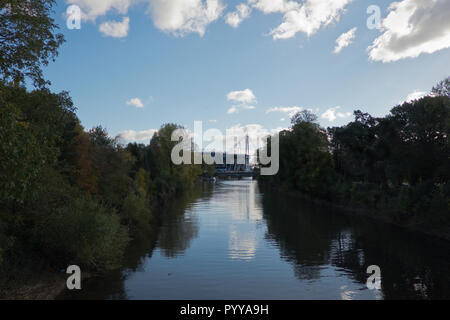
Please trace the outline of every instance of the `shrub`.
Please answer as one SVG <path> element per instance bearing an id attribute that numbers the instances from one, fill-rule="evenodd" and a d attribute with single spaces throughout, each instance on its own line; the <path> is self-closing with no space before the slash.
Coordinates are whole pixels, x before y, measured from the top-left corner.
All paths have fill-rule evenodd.
<path id="1" fill-rule="evenodd" d="M 123 205 L 122 210 L 119 212 L 125 225 L 142 225 L 149 224 L 152 219 L 152 214 L 147 199 L 140 195 L 138 195 L 134 192 L 131 191 L 125 199 Z"/>
<path id="2" fill-rule="evenodd" d="M 125 228 L 121 226 L 119 217 L 114 210 L 108 209 L 101 205 L 94 199 L 87 197 L 78 197 L 70 201 L 61 207 L 55 208 L 36 223 L 34 230 L 34 235 L 45 255 L 56 264 L 65 266 L 70 264 L 74 264 L 99 271 L 112 269 L 119 266 L 124 249 L 128 242 L 128 236 Z"/>

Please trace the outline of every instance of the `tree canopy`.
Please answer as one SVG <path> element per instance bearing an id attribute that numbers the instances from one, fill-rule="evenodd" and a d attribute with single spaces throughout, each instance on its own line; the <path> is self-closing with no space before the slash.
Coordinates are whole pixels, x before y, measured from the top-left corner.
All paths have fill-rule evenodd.
<path id="1" fill-rule="evenodd" d="M 58 49 L 64 41 L 63 35 L 56 32 L 58 28 L 51 16 L 52 10 L 55 0 L 0 0 L 0 71 L 1 79 L 6 82 L 12 82 L 15 84 L 22 84 L 26 78 L 32 79 L 34 86 L 41 87 L 49 83 L 43 77 L 42 66 L 46 66 L 49 62 L 54 60 L 58 54 Z"/>

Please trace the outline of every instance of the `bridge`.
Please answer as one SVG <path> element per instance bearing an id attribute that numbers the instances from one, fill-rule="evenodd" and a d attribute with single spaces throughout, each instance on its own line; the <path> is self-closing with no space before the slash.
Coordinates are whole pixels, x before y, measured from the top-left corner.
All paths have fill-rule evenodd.
<path id="1" fill-rule="evenodd" d="M 255 177 L 256 173 L 250 165 L 250 156 L 247 154 L 243 155 L 233 154 L 229 154 L 225 153 L 222 154 L 223 160 L 221 163 L 215 163 L 215 176 L 222 178 L 234 178 Z"/>

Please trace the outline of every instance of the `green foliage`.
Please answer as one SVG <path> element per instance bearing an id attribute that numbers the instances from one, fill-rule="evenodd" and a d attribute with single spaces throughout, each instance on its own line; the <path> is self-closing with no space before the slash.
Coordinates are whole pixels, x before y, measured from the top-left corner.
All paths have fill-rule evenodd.
<path id="1" fill-rule="evenodd" d="M 145 226 L 155 222 L 151 210 L 158 205 L 168 201 L 169 197 L 190 187 L 201 171 L 201 167 L 192 165 L 176 166 L 172 164 L 170 156 L 175 142 L 171 142 L 171 133 L 180 126 L 170 124 L 162 127 L 149 146 L 131 144 L 125 149 L 100 126 L 86 132 L 81 125 L 68 92 L 54 94 L 44 87 L 48 83 L 43 79 L 41 67 L 56 57 L 58 48 L 64 41 L 62 35 L 55 34 L 57 27 L 50 16 L 54 0 L 0 0 L 0 262 L 2 279 L 10 283 L 8 274 L 20 272 L 19 268 L 36 271 L 34 265 L 38 260 L 41 266 L 64 267 L 70 264 L 77 264 L 88 270 L 104 271 L 118 267 L 125 249 L 137 226 Z M 38 89 L 28 92 L 24 86 L 26 79 L 31 79 Z"/>
<path id="2" fill-rule="evenodd" d="M 324 196 L 329 192 L 323 186 L 327 184 L 333 177 L 333 168 L 332 157 L 328 150 L 328 144 L 326 132 L 316 123 L 317 117 L 308 112 L 303 112 L 294 116 L 292 120 L 293 125 L 291 130 L 280 132 L 280 170 L 277 176 L 261 178 L 267 180 L 271 183 L 285 186 L 287 188 L 294 189 L 308 194 Z"/>
<path id="3" fill-rule="evenodd" d="M 447 78 L 440 82 L 434 87 L 433 86 L 432 92 L 434 95 L 441 96 L 446 96 L 450 98 L 450 77 L 447 77 Z"/>
<path id="4" fill-rule="evenodd" d="M 261 184 L 296 190 L 306 195 L 353 207 L 361 207 L 372 210 L 387 219 L 400 224 L 412 226 L 428 230 L 441 230 L 441 232 L 450 232 L 450 197 L 448 181 L 450 176 L 450 145 L 449 141 L 450 123 L 450 98 L 448 94 L 448 78 L 433 89 L 434 95 L 394 107 L 388 116 L 381 118 L 375 118 L 365 112 L 355 111 L 355 120 L 345 126 L 329 128 L 327 132 L 316 123 L 317 117 L 305 110 L 292 118 L 292 129 L 280 133 L 280 170 L 277 176 L 260 178 Z"/>
<path id="5" fill-rule="evenodd" d="M 75 264 L 97 271 L 104 271 L 118 266 L 128 241 L 136 227 L 149 225 L 155 222 L 152 210 L 155 206 L 167 202 L 169 197 L 188 188 L 201 172 L 201 167 L 192 165 L 174 166 L 171 161 L 171 149 L 175 144 L 171 139 L 171 133 L 179 126 L 167 125 L 162 128 L 150 145 L 130 145 L 125 149 L 100 126 L 85 132 L 75 114 L 72 102 L 67 93 L 54 94 L 45 88 L 28 92 L 21 87 L 0 84 L 0 206 L 0 260 L 16 259 L 17 263 L 8 262 L 9 270 L 20 264 L 21 256 L 32 251 L 55 267 Z"/>
<path id="6" fill-rule="evenodd" d="M 30 78 L 36 86 L 41 87 L 47 83 L 43 78 L 41 66 L 46 65 L 56 57 L 58 53 L 58 49 L 64 41 L 62 34 L 56 34 L 57 27 L 51 17 L 51 9 L 55 2 L 54 0 L 0 0 L 0 70 L 1 78 L 6 81 L 12 81 L 16 84 L 22 83 L 26 77 Z"/>
<path id="7" fill-rule="evenodd" d="M 112 269 L 120 265 L 122 255 L 128 240 L 127 230 L 121 226 L 119 216 L 112 210 L 104 207 L 96 201 L 87 197 L 78 197 L 60 207 L 54 209 L 39 220 L 35 228 L 34 236 L 38 239 L 44 255 L 55 264 L 63 266 L 73 264 L 100 271 Z"/>
<path id="8" fill-rule="evenodd" d="M 55 165 L 60 154 L 59 148 L 62 140 L 61 138 L 66 132 L 71 131 L 78 121 L 75 116 L 72 103 L 67 93 L 53 94 L 44 89 L 27 93 L 24 88 L 5 86 L 0 83 L 0 160 L 0 201 L 16 201 L 20 203 L 36 194 L 39 187 L 35 182 L 42 168 L 47 165 Z"/>
<path id="9" fill-rule="evenodd" d="M 16 201 L 21 204 L 26 199 L 36 194 L 36 180 L 40 171 L 45 163 L 46 157 L 43 149 L 39 141 L 27 124 L 16 120 L 21 117 L 21 112 L 16 106 L 7 103 L 2 105 L 0 109 L 0 202 Z"/>
<path id="10" fill-rule="evenodd" d="M 150 205 L 146 198 L 140 194 L 137 194 L 133 192 L 130 192 L 123 202 L 123 207 L 121 211 L 121 217 L 126 225 L 134 225 L 143 226 L 147 225 L 152 221 L 153 217 L 151 212 Z"/>

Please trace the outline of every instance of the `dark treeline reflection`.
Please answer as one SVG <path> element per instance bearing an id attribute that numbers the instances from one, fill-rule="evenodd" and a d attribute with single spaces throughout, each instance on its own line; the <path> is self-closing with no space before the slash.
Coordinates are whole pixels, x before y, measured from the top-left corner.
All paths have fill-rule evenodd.
<path id="1" fill-rule="evenodd" d="M 268 229 L 267 239 L 279 243 L 282 258 L 292 263 L 296 277 L 302 280 L 313 280 L 321 278 L 321 270 L 326 266 L 333 266 L 347 273 L 356 281 L 361 283 L 361 288 L 365 288 L 367 277 L 366 270 L 369 265 L 378 265 L 382 270 L 382 293 L 384 299 L 437 299 L 450 297 L 450 244 L 412 233 L 396 227 L 361 217 L 351 216 L 332 208 L 310 204 L 302 200 L 291 198 L 277 193 L 273 194 L 267 193 L 263 197 L 264 215 Z"/>
<path id="2" fill-rule="evenodd" d="M 156 225 L 151 226 L 139 230 L 127 249 L 123 259 L 123 269 L 110 272 L 106 274 L 102 274 L 100 278 L 94 277 L 86 279 L 83 283 L 83 289 L 79 292 L 71 291 L 73 292 L 65 291 L 60 295 L 59 299 L 119 299 L 123 300 L 132 298 L 127 295 L 124 284 L 128 276 L 136 272 L 144 271 L 143 265 L 147 259 L 151 258 L 155 249 L 159 248 L 164 256 L 169 257 L 175 257 L 183 254 L 185 250 L 189 248 L 191 241 L 198 236 L 198 224 L 197 217 L 191 213 L 190 209 L 196 202 L 199 197 L 206 198 L 212 196 L 213 186 L 206 184 L 198 184 L 200 185 L 181 195 L 166 208 L 161 210 L 159 220 Z"/>

